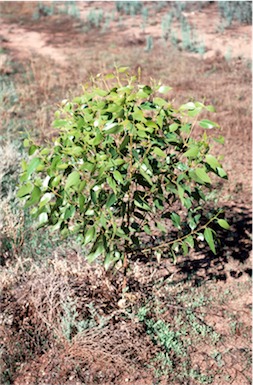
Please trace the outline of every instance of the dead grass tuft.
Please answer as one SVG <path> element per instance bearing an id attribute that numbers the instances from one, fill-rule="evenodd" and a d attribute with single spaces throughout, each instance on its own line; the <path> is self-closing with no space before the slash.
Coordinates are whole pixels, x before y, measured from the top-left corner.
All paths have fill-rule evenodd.
<path id="1" fill-rule="evenodd" d="M 98 266 L 92 267 L 82 260 L 82 265 L 75 264 L 75 268 L 71 269 L 71 264 L 63 260 L 52 260 L 49 266 L 38 267 L 27 273 L 23 272 L 21 280 L 14 287 L 13 282 L 2 283 L 3 302 L 1 323 L 3 344 L 3 367 L 9 370 L 15 378 L 15 372 L 19 367 L 19 375 L 25 376 L 28 367 L 24 363 L 31 363 L 31 358 L 37 369 L 37 380 L 44 380 L 43 373 L 47 373 L 47 380 L 53 384 L 61 379 L 68 380 L 71 373 L 88 384 L 101 383 L 115 380 L 118 376 L 127 375 L 135 376 L 136 371 L 140 373 L 151 355 L 151 343 L 145 333 L 144 327 L 134 319 L 123 321 L 125 309 L 120 309 L 117 304 L 120 297 L 117 290 L 117 282 L 110 281 L 104 270 Z"/>

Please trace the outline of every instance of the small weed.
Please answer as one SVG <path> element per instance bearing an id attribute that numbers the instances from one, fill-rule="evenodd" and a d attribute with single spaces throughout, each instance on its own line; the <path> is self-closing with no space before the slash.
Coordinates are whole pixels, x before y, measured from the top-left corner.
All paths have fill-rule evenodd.
<path id="1" fill-rule="evenodd" d="M 77 301 L 70 298 L 66 298 L 66 302 L 64 302 L 63 307 L 63 314 L 61 317 L 61 326 L 62 332 L 64 336 L 68 341 L 72 340 L 73 336 L 86 330 L 97 326 L 97 322 L 95 321 L 95 317 L 97 313 L 92 303 L 89 304 L 89 308 L 91 311 L 91 317 L 83 320 L 79 320 L 79 314 L 76 307 L 77 303 L 75 302 Z"/>
<path id="2" fill-rule="evenodd" d="M 198 381 L 199 383 L 205 385 L 214 383 L 213 382 L 213 376 L 199 373 L 198 371 L 191 369 L 189 373 L 189 377 L 193 379 Z"/>
<path id="3" fill-rule="evenodd" d="M 211 384 L 213 377 L 212 373 L 202 373 L 199 371 L 193 370 L 189 353 L 189 347 L 200 343 L 204 340 L 209 340 L 211 345 L 217 343 L 218 334 L 209 326 L 204 323 L 201 318 L 197 316 L 190 310 L 182 311 L 178 311 L 177 315 L 169 322 L 159 318 L 166 309 L 162 303 L 157 302 L 155 309 L 149 306 L 145 306 L 140 308 L 137 314 L 139 321 L 145 325 L 147 334 L 149 335 L 151 340 L 160 350 L 151 361 L 151 366 L 154 366 L 156 377 L 166 376 L 167 379 L 181 381 L 191 378 L 197 381 L 198 384 Z M 219 352 L 216 352 L 218 361 L 218 356 Z M 203 304 L 203 298 L 200 302 Z M 164 311 L 161 312 L 161 307 Z"/>
<path id="4" fill-rule="evenodd" d="M 111 15 L 111 17 L 108 13 L 105 18 L 105 21 L 102 28 L 102 33 L 105 33 L 109 29 L 111 21 L 113 20 L 114 15 Z"/>
<path id="5" fill-rule="evenodd" d="M 225 55 L 225 60 L 228 62 L 230 62 L 232 57 L 232 48 L 230 47 L 228 47 L 226 51 L 224 57 Z"/>
<path id="6" fill-rule="evenodd" d="M 176 32 L 172 30 L 171 32 L 170 39 L 171 42 L 173 46 L 178 47 L 178 45 L 180 41 L 178 37 L 178 36 L 177 32 Z"/>
<path id="7" fill-rule="evenodd" d="M 48 4 L 50 5 L 46 5 L 39 1 L 33 14 L 32 18 L 33 20 L 37 20 L 41 18 L 43 16 L 50 16 L 54 14 L 55 12 L 55 6 L 54 1 L 50 1 L 52 2 Z"/>
<path id="8" fill-rule="evenodd" d="M 177 20 L 182 20 L 184 18 L 183 14 L 182 14 L 185 9 L 186 5 L 186 2 L 181 1 L 179 2 L 173 2 L 173 14 Z"/>
<path id="9" fill-rule="evenodd" d="M 149 35 L 149 36 L 146 37 L 146 46 L 144 50 L 146 51 L 144 52 L 150 52 L 153 48 L 153 37 Z"/>
<path id="10" fill-rule="evenodd" d="M 155 2 L 154 2 L 156 9 L 157 12 L 160 12 L 163 8 L 167 7 L 168 3 L 167 5 L 167 2 L 163 1 L 157 1 Z"/>
<path id="11" fill-rule="evenodd" d="M 116 1 L 115 4 L 117 12 L 128 15 L 134 16 L 142 13 L 143 5 L 141 1 Z"/>
<path id="12" fill-rule="evenodd" d="M 9 80 L 7 76 L 0 76 L 0 113 L 2 113 L 13 105 L 18 102 L 18 97 L 15 85 L 14 84 L 11 80 Z"/>
<path id="13" fill-rule="evenodd" d="M 163 17 L 162 20 L 161 24 L 162 32 L 162 37 L 166 42 L 171 34 L 171 30 L 173 19 L 173 13 L 169 13 Z"/>
<path id="14" fill-rule="evenodd" d="M 78 7 L 75 1 L 65 1 L 64 3 L 60 3 L 57 7 L 54 1 L 48 2 L 48 4 L 47 5 L 40 1 L 36 4 L 36 8 L 33 14 L 32 19 L 34 20 L 38 20 L 42 17 L 50 16 L 60 14 L 65 14 L 71 16 L 75 18 L 80 18 L 80 12 Z"/>
<path id="15" fill-rule="evenodd" d="M 91 27 L 100 28 L 102 25 L 104 18 L 104 11 L 101 9 L 93 9 L 95 10 L 91 10 L 87 16 L 87 21 L 90 26 Z"/>
<path id="16" fill-rule="evenodd" d="M 64 7 L 62 11 L 64 13 L 75 18 L 80 18 L 80 12 L 78 6 L 77 7 L 76 1 L 65 1 L 64 3 Z"/>
<path id="17" fill-rule="evenodd" d="M 141 13 L 144 23 L 145 24 L 147 24 L 148 19 L 149 15 L 149 11 L 147 7 L 143 7 Z"/>
<path id="18" fill-rule="evenodd" d="M 224 361 L 222 359 L 222 354 L 219 352 L 215 350 L 211 355 L 211 356 L 217 363 L 218 367 L 220 367 L 224 366 Z"/>
<path id="19" fill-rule="evenodd" d="M 190 25 L 187 21 L 185 17 L 182 17 L 180 23 L 181 27 L 182 43 L 182 49 L 186 51 L 199 53 L 199 54 L 203 55 L 205 52 L 205 46 L 203 42 L 201 43 L 198 39 L 196 35 L 196 32 Z"/>

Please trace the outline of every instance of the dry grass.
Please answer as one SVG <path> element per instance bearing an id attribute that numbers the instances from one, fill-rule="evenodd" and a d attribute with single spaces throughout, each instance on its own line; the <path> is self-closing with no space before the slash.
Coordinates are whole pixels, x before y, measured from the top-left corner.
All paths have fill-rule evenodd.
<path id="1" fill-rule="evenodd" d="M 68 381 L 71 374 L 89 384 L 115 380 L 118 376 L 139 373 L 150 357 L 151 352 L 149 339 L 143 335 L 144 331 L 143 326 L 132 320 L 121 321 L 125 313 L 117 304 L 120 298 L 120 294 L 117 290 L 118 284 L 110 280 L 101 267 L 88 265 L 80 256 L 74 256 L 68 260 L 58 260 L 56 254 L 49 266 L 38 267 L 34 266 L 29 272 L 19 271 L 19 283 L 17 277 L 7 280 L 3 280 L 1 289 L 3 298 L 2 309 L 2 337 L 5 347 L 2 352 L 3 368 L 15 372 L 17 363 L 20 367 L 19 373 L 23 381 L 29 371 L 29 365 L 32 359 L 33 365 L 38 368 L 34 380 L 30 378 L 31 384 L 38 379 L 44 380 L 44 372 L 51 384 L 61 380 Z"/>

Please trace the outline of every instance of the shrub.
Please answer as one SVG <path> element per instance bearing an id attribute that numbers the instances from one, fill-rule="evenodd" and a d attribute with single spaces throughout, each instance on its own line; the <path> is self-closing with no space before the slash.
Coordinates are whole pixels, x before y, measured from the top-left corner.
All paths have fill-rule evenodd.
<path id="1" fill-rule="evenodd" d="M 142 13 L 143 5 L 141 1 L 116 1 L 115 3 L 116 7 L 116 10 L 121 13 L 134 16 L 134 15 Z"/>
<path id="2" fill-rule="evenodd" d="M 212 221 L 218 222 L 221 227 L 228 228 L 227 222 L 219 217 L 220 212 L 213 216 L 209 213 L 204 214 L 205 192 L 212 187 L 211 175 L 223 178 L 227 177 L 219 160 L 209 153 L 212 138 L 207 136 L 206 130 L 218 128 L 217 124 L 207 119 L 200 119 L 199 114 L 204 110 L 213 112 L 213 107 L 199 102 L 189 102 L 182 105 L 177 109 L 167 99 L 160 97 L 169 93 L 170 87 L 159 84 L 145 85 L 139 84 L 137 77 L 129 74 L 125 66 L 106 76 L 99 75 L 91 80 L 91 84 L 85 85 L 83 94 L 71 101 L 67 100 L 63 101 L 60 110 L 56 112 L 55 128 L 59 130 L 59 134 L 53 143 L 46 145 L 37 145 L 30 138 L 26 139 L 24 145 L 29 147 L 30 162 L 22 161 L 21 185 L 17 196 L 26 199 L 25 207 L 34 206 L 30 212 L 37 218 L 40 226 L 50 226 L 54 230 L 59 230 L 63 236 L 77 234 L 88 251 L 87 259 L 91 262 L 98 258 L 102 259 L 106 268 L 120 259 L 125 261 L 132 253 L 153 251 L 159 260 L 164 249 L 175 258 L 177 252 L 188 253 L 188 249 L 193 247 L 198 240 L 206 240 L 212 251 L 215 252 L 214 230 L 209 226 Z M 193 138 L 193 130 L 198 124 L 204 131 L 198 139 Z M 152 240 L 155 234 L 155 245 Z"/>
<path id="3" fill-rule="evenodd" d="M 230 26 L 234 20 L 236 20 L 240 23 L 251 24 L 252 22 L 252 2 L 250 1 L 219 1 L 218 4 L 219 11 L 222 17 L 225 18 L 226 22 L 227 22 L 227 26 Z"/>

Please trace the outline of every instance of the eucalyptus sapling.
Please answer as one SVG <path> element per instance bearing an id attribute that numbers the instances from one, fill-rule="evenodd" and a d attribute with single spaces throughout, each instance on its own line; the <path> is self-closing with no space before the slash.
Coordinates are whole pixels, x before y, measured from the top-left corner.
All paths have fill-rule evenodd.
<path id="1" fill-rule="evenodd" d="M 84 86 L 83 94 L 71 100 L 65 100 L 57 112 L 54 126 L 59 132 L 53 143 L 38 146 L 31 138 L 27 138 L 24 143 L 31 157 L 30 162 L 22 161 L 22 171 L 18 196 L 26 200 L 25 207 L 31 208 L 31 212 L 38 220 L 39 226 L 49 226 L 54 230 L 60 231 L 63 236 L 77 235 L 87 250 L 87 256 L 89 263 L 99 259 L 107 269 L 118 261 L 122 261 L 125 267 L 133 253 L 154 253 L 159 261 L 164 251 L 175 259 L 178 252 L 187 255 L 189 249 L 194 248 L 197 242 L 205 240 L 215 254 L 215 233 L 211 225 L 214 221 L 224 228 L 229 228 L 228 224 L 219 211 L 214 215 L 205 210 L 206 194 L 211 187 L 213 177 L 228 178 L 219 159 L 210 154 L 211 145 L 213 138 L 207 135 L 207 131 L 220 128 L 215 122 L 199 117 L 203 111 L 213 112 L 213 107 L 196 101 L 186 102 L 176 109 L 168 99 L 170 88 L 159 83 L 150 85 L 140 84 L 137 76 L 131 76 L 125 66 L 108 75 L 98 75 L 88 84 Z M 203 129 L 198 138 L 192 135 L 196 126 Z M 155 234 L 156 242 L 151 242 Z"/>

